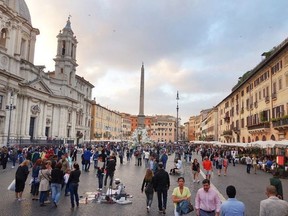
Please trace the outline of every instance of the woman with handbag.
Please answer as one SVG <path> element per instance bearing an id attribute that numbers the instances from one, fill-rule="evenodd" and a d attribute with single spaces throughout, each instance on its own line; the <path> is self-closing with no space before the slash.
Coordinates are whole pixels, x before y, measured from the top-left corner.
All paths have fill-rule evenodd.
<path id="1" fill-rule="evenodd" d="M 45 161 L 43 165 L 41 170 L 39 171 L 39 175 L 38 177 L 40 181 L 39 189 L 40 195 L 39 202 L 40 200 L 40 207 L 45 206 L 44 202 L 46 201 L 48 195 L 48 191 L 50 190 L 51 170 L 52 170 L 51 163 L 51 161 Z"/>
<path id="2" fill-rule="evenodd" d="M 147 169 L 146 172 L 145 177 L 144 177 L 141 189 L 141 192 L 145 191 L 146 199 L 147 212 L 149 212 L 152 204 L 154 191 L 153 186 L 152 180 L 153 174 L 153 173 L 151 169 Z"/>
<path id="3" fill-rule="evenodd" d="M 172 195 L 172 200 L 174 204 L 174 215 L 177 216 L 184 214 L 186 214 L 192 211 L 193 211 L 193 207 L 190 201 L 191 197 L 191 193 L 189 189 L 189 188 L 184 186 L 185 182 L 185 181 L 184 177 L 179 177 L 177 181 L 178 183 L 178 187 L 174 188 Z"/>

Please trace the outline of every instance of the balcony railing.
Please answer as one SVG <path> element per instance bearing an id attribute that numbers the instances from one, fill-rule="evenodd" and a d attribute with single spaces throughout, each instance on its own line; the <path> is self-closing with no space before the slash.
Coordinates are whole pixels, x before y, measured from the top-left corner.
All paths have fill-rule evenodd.
<path id="1" fill-rule="evenodd" d="M 285 126 L 288 127 L 288 118 L 282 118 L 273 120 L 272 119 L 272 123 L 274 128 L 281 127 Z"/>
<path id="2" fill-rule="evenodd" d="M 262 122 L 257 124 L 251 125 L 247 125 L 248 130 L 263 129 L 270 128 L 270 122 Z"/>
<path id="3" fill-rule="evenodd" d="M 232 136 L 232 130 L 226 130 L 224 131 L 223 132 L 223 136 Z"/>

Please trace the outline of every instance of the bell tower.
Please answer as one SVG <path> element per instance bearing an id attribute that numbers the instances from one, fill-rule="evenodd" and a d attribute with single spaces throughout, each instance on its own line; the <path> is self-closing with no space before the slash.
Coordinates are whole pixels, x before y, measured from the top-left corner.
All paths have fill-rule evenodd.
<path id="1" fill-rule="evenodd" d="M 76 62 L 76 56 L 77 40 L 71 28 L 70 16 L 69 15 L 66 25 L 63 29 L 57 36 L 58 41 L 57 52 L 56 58 L 52 59 L 55 61 L 55 78 L 60 79 L 67 82 L 68 86 L 69 85 L 75 86 L 75 82 L 76 68 L 78 65 Z"/>

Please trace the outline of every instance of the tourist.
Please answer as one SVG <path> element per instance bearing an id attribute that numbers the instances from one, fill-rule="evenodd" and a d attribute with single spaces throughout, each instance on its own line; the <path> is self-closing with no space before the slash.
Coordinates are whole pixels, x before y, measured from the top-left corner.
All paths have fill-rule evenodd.
<path id="1" fill-rule="evenodd" d="M 1 153 L 0 151 L 1 156 L 0 154 L 1 158 L 1 162 L 3 169 L 7 169 L 6 168 L 9 156 L 8 151 L 9 150 L 5 147 L 3 147 Z"/>
<path id="2" fill-rule="evenodd" d="M 170 181 L 169 174 L 163 169 L 163 165 L 164 164 L 160 163 L 158 165 L 159 170 L 156 173 L 152 179 L 154 189 L 157 193 L 158 203 L 158 208 L 160 213 L 166 214 L 167 200 L 167 192 L 169 189 L 170 185 Z"/>
<path id="3" fill-rule="evenodd" d="M 260 202 L 260 216 L 287 216 L 288 214 L 288 202 L 280 199 L 276 196 L 277 194 L 277 192 L 275 186 L 271 185 L 268 185 L 266 189 L 266 194 L 268 198 Z"/>
<path id="4" fill-rule="evenodd" d="M 237 216 L 244 216 L 245 214 L 245 206 L 243 202 L 239 201 L 235 198 L 236 194 L 236 188 L 232 185 L 231 185 L 226 188 L 226 193 L 228 197 L 227 201 L 221 204 L 220 211 L 220 216 L 232 216 L 230 215 Z"/>
<path id="5" fill-rule="evenodd" d="M 66 173 L 65 173 L 63 178 L 64 178 L 65 193 L 64 195 L 67 196 L 69 196 L 68 192 L 69 194 L 69 186 L 68 181 L 70 176 L 71 170 L 69 167 L 67 170 L 66 168 Z"/>
<path id="6" fill-rule="evenodd" d="M 51 179 L 51 172 L 52 168 L 51 165 L 51 161 L 47 160 L 49 161 L 43 162 L 43 164 L 42 168 L 39 172 L 39 177 L 38 175 L 40 182 L 39 186 L 40 198 L 39 196 L 40 207 L 45 206 L 44 202 L 46 201 L 48 194 L 49 189 L 50 191 L 50 183 L 49 183 Z"/>
<path id="7" fill-rule="evenodd" d="M 193 179 L 193 183 L 197 182 L 198 183 L 200 182 L 199 177 L 200 169 L 200 165 L 197 159 L 195 158 L 192 163 L 192 169 Z"/>
<path id="8" fill-rule="evenodd" d="M 225 156 L 225 158 L 223 160 L 224 176 L 228 175 L 227 174 L 227 172 L 229 163 L 228 156 Z"/>
<path id="9" fill-rule="evenodd" d="M 206 179 L 210 180 L 211 176 L 213 170 L 212 163 L 209 159 L 207 155 L 206 157 L 205 155 L 204 160 L 202 163 L 203 168 L 206 176 Z"/>
<path id="10" fill-rule="evenodd" d="M 106 174 L 104 182 L 104 185 L 106 188 L 107 184 L 107 180 L 109 176 L 110 180 L 109 186 L 112 187 L 113 182 L 114 174 L 116 167 L 116 162 L 114 158 L 115 157 L 110 157 L 107 159 L 106 166 Z"/>
<path id="11" fill-rule="evenodd" d="M 254 174 L 257 174 L 258 158 L 254 155 L 253 154 L 252 160 L 252 164 L 254 172 Z"/>
<path id="12" fill-rule="evenodd" d="M 146 172 L 145 177 L 144 177 L 141 189 L 142 194 L 144 190 L 146 196 L 146 200 L 147 212 L 149 212 L 150 211 L 153 199 L 154 192 L 152 180 L 153 176 L 153 173 L 151 169 L 147 169 Z"/>
<path id="13" fill-rule="evenodd" d="M 32 182 L 31 186 L 32 200 L 38 200 L 39 191 L 39 187 L 40 181 L 38 175 L 39 177 L 39 172 L 41 169 L 42 160 L 39 157 L 34 164 L 32 168 Z"/>
<path id="14" fill-rule="evenodd" d="M 217 159 L 217 164 L 218 176 L 221 176 L 221 174 L 223 163 L 223 159 L 221 155 L 220 153 Z"/>
<path id="15" fill-rule="evenodd" d="M 219 216 L 220 212 L 220 208 L 221 202 L 219 196 L 215 190 L 210 187 L 210 180 L 208 179 L 204 179 L 202 182 L 203 188 L 200 188 L 197 192 L 195 199 L 195 203 L 196 215 L 199 216 Z"/>
<path id="16" fill-rule="evenodd" d="M 246 171 L 249 175 L 250 173 L 251 168 L 252 164 L 252 160 L 250 156 L 248 154 L 246 157 Z"/>
<path id="17" fill-rule="evenodd" d="M 85 163 L 84 161 L 85 165 L 85 168 L 84 168 L 86 172 L 89 172 L 90 164 L 90 159 L 92 155 L 92 151 L 91 153 L 90 149 L 86 148 L 83 154 L 83 156 Z"/>
<path id="18" fill-rule="evenodd" d="M 104 173 L 105 165 L 102 159 L 102 156 L 100 156 L 98 157 L 97 170 L 98 186 L 98 190 L 102 191 L 103 185 L 103 181 Z"/>
<path id="19" fill-rule="evenodd" d="M 29 169 L 28 167 L 30 163 L 30 161 L 28 160 L 24 160 L 19 166 L 17 169 L 15 176 L 15 188 L 16 198 L 18 201 L 22 201 L 22 195 L 25 187 L 25 183 L 27 179 L 29 173 Z"/>
<path id="20" fill-rule="evenodd" d="M 174 214 L 175 216 L 179 216 L 180 214 L 181 213 L 177 212 L 177 204 L 185 200 L 189 202 L 190 202 L 191 194 L 189 188 L 184 186 L 185 182 L 185 181 L 184 177 L 179 177 L 177 181 L 178 183 L 178 187 L 174 188 L 172 195 L 172 200 L 174 204 Z"/>
<path id="21" fill-rule="evenodd" d="M 51 172 L 51 183 L 52 199 L 54 206 L 57 207 L 57 205 L 60 199 L 61 193 L 61 189 L 64 179 L 64 173 L 61 169 L 62 167 L 62 163 L 60 162 L 58 162 L 55 167 Z"/>
<path id="22" fill-rule="evenodd" d="M 270 179 L 270 185 L 271 185 L 275 186 L 277 194 L 276 192 L 276 195 L 278 198 L 283 200 L 284 199 L 283 196 L 283 192 L 282 183 L 280 179 L 279 178 L 280 173 L 278 171 L 274 172 L 272 179 L 271 177 Z"/>
<path id="23" fill-rule="evenodd" d="M 73 168 L 74 168 L 71 172 L 68 181 L 70 193 L 71 204 L 71 208 L 74 209 L 75 205 L 74 200 L 75 198 L 75 201 L 78 208 L 79 206 L 79 202 L 78 187 L 80 179 L 81 172 L 79 168 L 79 164 L 75 163 L 74 162 Z"/>

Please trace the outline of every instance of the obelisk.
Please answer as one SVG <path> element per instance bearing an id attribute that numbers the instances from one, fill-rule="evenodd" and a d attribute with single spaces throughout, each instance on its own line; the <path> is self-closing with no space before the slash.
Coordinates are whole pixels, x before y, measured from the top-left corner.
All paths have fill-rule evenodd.
<path id="1" fill-rule="evenodd" d="M 138 128 L 140 128 L 144 129 L 145 127 L 145 123 L 144 106 L 144 63 L 142 63 L 141 72 L 140 89 L 140 101 L 139 106 L 138 123 Z"/>

